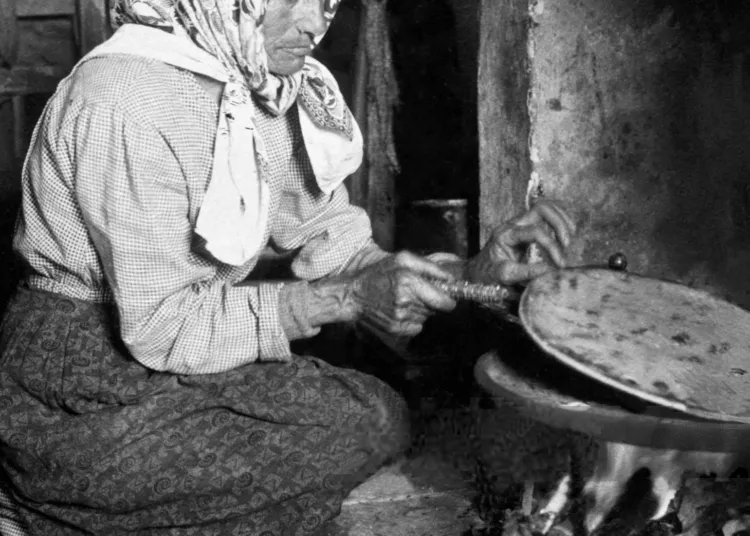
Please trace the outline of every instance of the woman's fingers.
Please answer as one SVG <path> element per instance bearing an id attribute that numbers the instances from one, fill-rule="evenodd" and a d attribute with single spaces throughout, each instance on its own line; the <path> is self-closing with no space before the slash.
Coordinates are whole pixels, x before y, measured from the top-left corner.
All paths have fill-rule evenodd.
<path id="1" fill-rule="evenodd" d="M 407 307 L 418 307 L 423 306 L 430 311 L 452 311 L 457 303 L 446 293 L 425 279 L 425 277 L 443 280 L 453 280 L 453 275 L 432 261 L 404 251 L 396 256 L 397 263 L 407 271 L 408 275 L 404 281 L 406 285 L 401 291 L 407 296 Z"/>
<path id="2" fill-rule="evenodd" d="M 421 327 L 428 317 L 437 312 L 447 312 L 455 309 L 456 301 L 429 280 L 453 280 L 453 275 L 432 261 L 408 252 L 401 252 L 365 270 L 359 275 L 360 281 L 356 286 L 356 297 L 361 309 L 360 321 L 365 324 L 394 335 L 413 335 L 421 331 Z"/>
<path id="3" fill-rule="evenodd" d="M 550 226 L 553 229 L 558 241 L 565 247 L 569 246 L 571 242 L 576 230 L 574 221 L 569 214 L 557 204 L 549 201 L 543 201 L 536 204 L 532 209 L 519 219 L 517 223 L 521 225 L 545 224 Z"/>
<path id="4" fill-rule="evenodd" d="M 446 292 L 438 288 L 422 278 L 418 278 L 414 286 L 415 298 L 417 303 L 423 304 L 430 310 L 448 312 L 454 309 L 456 305 L 456 301 L 451 298 Z"/>
<path id="5" fill-rule="evenodd" d="M 495 278 L 504 284 L 509 285 L 524 283 L 542 275 L 550 271 L 551 267 L 547 264 L 543 263 L 521 263 L 513 261 L 506 261 L 497 265 L 495 272 Z"/>
<path id="6" fill-rule="evenodd" d="M 402 336 L 413 337 L 417 335 L 422 331 L 423 327 L 423 323 L 407 323 L 399 326 L 399 328 L 393 332 L 393 335 Z"/>
<path id="7" fill-rule="evenodd" d="M 556 268 L 563 268 L 566 264 L 566 251 L 572 242 L 576 231 L 575 221 L 564 209 L 555 202 L 544 200 L 539 202 L 526 213 L 496 228 L 493 232 L 492 237 L 479 254 L 470 261 L 467 270 L 475 280 L 486 282 L 499 279 L 502 283 L 513 284 L 527 281 L 548 272 L 551 267 L 545 263 L 526 264 L 522 262 L 527 246 L 533 243 L 537 244 Z"/>
<path id="8" fill-rule="evenodd" d="M 563 247 L 556 237 L 551 234 L 548 229 L 539 224 L 531 224 L 529 225 L 516 226 L 507 230 L 506 236 L 502 237 L 502 241 L 509 245 L 537 243 L 549 256 L 553 263 L 558 267 L 563 267 L 565 264 L 565 255 Z"/>
<path id="9" fill-rule="evenodd" d="M 453 280 L 453 275 L 435 263 L 425 258 L 409 252 L 401 252 L 396 254 L 394 260 L 397 265 L 423 277 L 445 280 Z"/>
<path id="10" fill-rule="evenodd" d="M 363 318 L 361 322 L 364 326 L 373 331 L 376 332 L 386 333 L 393 336 L 403 336 L 412 337 L 418 335 L 422 330 L 423 322 L 416 322 L 408 320 L 398 321 L 392 321 L 386 322 L 382 321 L 376 321 L 371 318 Z"/>
<path id="11" fill-rule="evenodd" d="M 399 315 L 409 316 L 424 315 L 425 318 L 436 311 L 450 311 L 455 307 L 456 303 L 447 293 L 414 272 L 406 271 L 400 279 L 400 288 L 396 289 L 397 298 L 395 304 Z"/>

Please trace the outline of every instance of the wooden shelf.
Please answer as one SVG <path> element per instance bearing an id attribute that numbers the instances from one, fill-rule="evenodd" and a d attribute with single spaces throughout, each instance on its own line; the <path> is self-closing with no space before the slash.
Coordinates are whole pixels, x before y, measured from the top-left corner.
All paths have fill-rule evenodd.
<path id="1" fill-rule="evenodd" d="M 73 16 L 76 12 L 76 7 L 75 0 L 26 0 L 17 3 L 16 12 L 17 17 L 62 16 Z"/>
<path id="2" fill-rule="evenodd" d="M 69 74 L 69 70 L 58 66 L 19 66 L 12 69 L 0 69 L 0 95 L 24 95 L 40 93 L 53 93 L 60 81 Z"/>

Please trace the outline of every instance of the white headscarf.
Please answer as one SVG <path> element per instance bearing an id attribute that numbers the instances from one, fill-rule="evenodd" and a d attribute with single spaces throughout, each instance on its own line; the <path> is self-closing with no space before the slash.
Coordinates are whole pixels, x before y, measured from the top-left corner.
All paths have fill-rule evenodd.
<path id="1" fill-rule="evenodd" d="M 319 62 L 308 56 L 301 71 L 290 76 L 279 76 L 269 72 L 261 27 L 268 0 L 116 0 L 112 10 L 113 26 L 118 29 L 112 38 L 93 51 L 86 59 L 109 54 L 124 53 L 148 57 L 212 78 L 225 84 L 220 110 L 214 153 L 212 176 L 199 213 L 195 231 L 205 239 L 208 251 L 221 262 L 238 266 L 252 259 L 264 245 L 270 200 L 270 191 L 264 175 L 267 160 L 263 140 L 256 129 L 251 100 L 253 94 L 271 114 L 282 115 L 298 102 L 300 122 L 306 147 L 318 185 L 328 195 L 350 174 L 358 168 L 362 160 L 362 135 L 331 74 Z M 324 15 L 329 25 L 338 7 L 339 0 L 322 0 Z M 324 32 L 314 38 L 317 44 Z"/>

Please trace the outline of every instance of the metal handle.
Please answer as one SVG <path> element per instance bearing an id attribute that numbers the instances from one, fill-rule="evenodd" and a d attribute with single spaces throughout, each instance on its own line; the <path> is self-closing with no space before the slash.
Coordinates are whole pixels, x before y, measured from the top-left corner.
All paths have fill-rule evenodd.
<path id="1" fill-rule="evenodd" d="M 487 305 L 502 305 L 510 301 L 517 301 L 519 297 L 519 292 L 513 288 L 498 284 L 488 284 L 472 283 L 464 280 L 454 281 L 448 281 L 436 279 L 430 279 L 431 283 L 445 292 L 454 299 L 459 300 L 466 300 Z M 618 252 L 610 256 L 606 267 L 615 271 L 626 271 L 628 263 L 626 256 L 622 253 Z"/>
<path id="2" fill-rule="evenodd" d="M 436 279 L 430 279 L 431 283 L 448 294 L 454 299 L 459 300 L 467 300 L 484 304 L 499 304 L 505 302 L 518 293 L 507 287 L 499 284 L 485 284 L 473 283 L 466 281 L 447 281 Z"/>
<path id="3" fill-rule="evenodd" d="M 627 257 L 623 253 L 619 252 L 610 256 L 608 260 L 607 267 L 612 270 L 617 271 L 626 271 L 628 264 Z"/>

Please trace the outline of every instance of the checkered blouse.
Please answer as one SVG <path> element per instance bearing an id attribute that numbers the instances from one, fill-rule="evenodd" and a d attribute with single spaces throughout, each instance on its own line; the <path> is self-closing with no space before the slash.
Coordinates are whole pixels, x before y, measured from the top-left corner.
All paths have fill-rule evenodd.
<path id="1" fill-rule="evenodd" d="M 33 139 L 22 181 L 23 204 L 14 246 L 30 267 L 30 286 L 86 300 L 117 302 L 123 339 L 135 358 L 150 368 L 188 374 L 219 372 L 256 360 L 278 360 L 290 357 L 289 342 L 279 320 L 278 296 L 282 283 L 265 282 L 247 286 L 234 286 L 250 274 L 258 258 L 241 267 L 226 266 L 212 259 L 193 230 L 210 175 L 218 107 L 192 74 L 158 62 L 124 55 L 93 59 L 80 65 L 60 86 L 48 104 Z M 297 252 L 292 266 L 296 277 L 311 280 L 339 271 L 365 247 L 372 248 L 370 222 L 364 210 L 350 205 L 343 185 L 326 197 L 317 187 L 303 143 L 295 107 L 283 117 L 274 117 L 258 106 L 259 128 L 266 141 L 271 170 L 268 180 L 272 194 L 267 240 L 277 250 Z"/>

